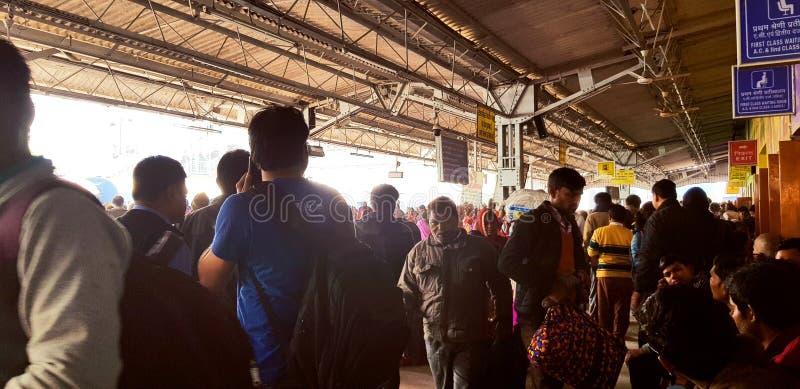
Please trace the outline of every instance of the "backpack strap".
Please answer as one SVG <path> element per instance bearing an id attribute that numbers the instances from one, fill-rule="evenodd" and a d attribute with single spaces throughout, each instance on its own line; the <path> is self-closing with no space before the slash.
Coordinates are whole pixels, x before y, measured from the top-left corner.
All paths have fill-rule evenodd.
<path id="1" fill-rule="evenodd" d="M 286 221 L 285 225 L 289 227 L 293 233 L 299 234 L 313 240 L 313 235 L 309 234 L 307 226 L 304 222 L 299 208 L 291 204 L 284 208 L 281 200 L 286 198 L 286 194 L 278 189 L 274 182 L 267 181 L 256 184 L 252 190 L 259 195 L 265 196 L 264 204 L 268 207 L 270 207 L 279 213 L 272 213 L 272 217 L 277 217 L 280 222 Z M 290 342 L 292 337 L 291 331 L 287 332 L 280 324 L 280 320 L 271 305 L 270 300 L 268 295 L 258 280 L 252 267 L 245 266 L 246 274 L 251 280 L 256 291 L 259 300 L 266 316 L 279 339 L 279 342 L 285 341 Z M 289 215 L 283 215 L 279 214 L 285 209 Z M 285 347 L 284 354 L 288 353 L 290 347 Z"/>
<path id="2" fill-rule="evenodd" d="M 74 190 L 84 195 L 97 205 L 102 206 L 96 197 L 84 189 L 72 183 L 54 177 L 49 179 L 42 180 L 21 190 L 21 191 L 15 194 L 4 204 L 0 208 L 0 262 L 11 261 L 16 261 L 20 247 L 20 238 L 23 218 L 29 207 L 35 199 L 49 190 L 57 188 L 64 188 Z"/>
<path id="3" fill-rule="evenodd" d="M 309 387 L 303 376 L 299 363 L 294 354 L 296 346 L 298 328 L 302 328 L 303 314 L 305 307 L 301 307 L 297 320 L 290 330 L 284 327 L 272 306 L 268 295 L 259 281 L 252 267 L 246 266 L 239 266 L 239 270 L 247 277 L 251 279 L 259 301 L 268 320 L 283 349 L 282 354 L 284 359 L 288 366 L 286 376 L 279 386 L 283 388 L 305 388 Z M 265 196 L 264 203 L 273 216 L 290 230 L 292 234 L 298 234 L 312 241 L 312 254 L 315 258 L 312 264 L 309 282 L 303 295 L 304 301 L 311 285 L 317 275 L 320 260 L 316 257 L 320 250 L 315 243 L 316 239 L 308 225 L 305 221 L 299 207 L 292 204 L 284 207 L 283 200 L 287 198 L 286 193 L 280 190 L 274 182 L 267 181 L 256 184 L 251 190 L 257 194 Z M 280 214 L 285 210 L 287 215 Z M 315 378 L 310 381 L 315 382 Z"/>

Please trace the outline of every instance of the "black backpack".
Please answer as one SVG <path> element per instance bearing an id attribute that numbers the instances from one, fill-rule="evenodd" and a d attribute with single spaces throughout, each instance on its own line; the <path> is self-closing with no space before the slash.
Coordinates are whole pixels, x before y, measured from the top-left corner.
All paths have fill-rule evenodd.
<path id="1" fill-rule="evenodd" d="M 126 284 L 120 307 L 122 325 L 121 348 L 123 367 L 118 387 L 131 389 L 148 388 L 253 388 L 253 382 L 250 374 L 251 348 L 248 337 L 235 316 L 211 293 L 185 274 L 169 268 L 151 264 L 147 259 L 133 258 L 126 276 Z"/>
<path id="2" fill-rule="evenodd" d="M 120 305 L 121 327 L 121 353 L 123 368 L 118 383 L 119 388 L 253 388 L 250 370 L 252 353 L 248 337 L 237 320 L 214 295 L 182 273 L 154 263 L 150 259 L 133 256 L 125 278 L 125 287 Z M 95 203 L 97 198 L 80 188 L 62 180 L 53 179 L 41 182 L 8 201 L 0 212 L 0 219 L 9 224 L 20 225 L 25 211 L 34 199 L 48 190 L 56 188 L 68 188 L 84 194 Z M 0 243 L 5 242 L 13 249 L 13 244 L 19 241 L 19 228 L 11 228 L 0 236 Z M 25 362 L 15 365 L 24 369 Z M 8 255 L 9 260 L 17 255 Z"/>
<path id="3" fill-rule="evenodd" d="M 319 389 L 374 389 L 387 382 L 398 370 L 401 356 L 407 342 L 409 333 L 406 323 L 401 290 L 394 285 L 389 268 L 368 248 L 354 238 L 329 244 L 325 243 L 308 230 L 308 226 L 303 220 L 297 207 L 289 206 L 289 225 L 300 235 L 308 238 L 315 249 L 313 269 L 292 334 L 278 334 L 291 339 L 286 357 L 289 366 L 288 381 L 302 388 Z M 268 318 L 273 323 L 277 322 L 266 295 L 258 282 L 253 282 Z M 272 183 L 259 184 L 258 191 L 268 196 L 272 194 L 284 199 L 278 190 L 266 190 Z"/>

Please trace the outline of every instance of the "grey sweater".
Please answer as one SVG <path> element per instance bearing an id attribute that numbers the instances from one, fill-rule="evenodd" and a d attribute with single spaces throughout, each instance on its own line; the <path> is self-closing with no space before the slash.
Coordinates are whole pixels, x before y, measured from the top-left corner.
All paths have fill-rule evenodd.
<path id="1" fill-rule="evenodd" d="M 115 388 L 121 368 L 119 353 L 120 322 L 118 313 L 124 278 L 131 252 L 130 240 L 125 230 L 101 209 L 75 191 L 60 188 L 51 190 L 34 200 L 23 218 L 17 267 L 18 278 L 21 286 L 18 304 L 20 323 L 28 338 L 27 350 L 29 365 L 24 373 L 10 380 L 5 389 L 33 388 Z M 37 181 L 52 175 L 53 168 L 49 161 L 41 160 L 4 182 L 0 183 L 0 206 L 20 190 Z"/>

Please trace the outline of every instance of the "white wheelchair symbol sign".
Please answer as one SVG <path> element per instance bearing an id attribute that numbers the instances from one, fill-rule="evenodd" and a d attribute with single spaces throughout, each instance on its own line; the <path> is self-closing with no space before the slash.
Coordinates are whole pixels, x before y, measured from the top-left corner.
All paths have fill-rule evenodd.
<path id="1" fill-rule="evenodd" d="M 772 70 L 759 70 L 751 73 L 751 83 L 752 89 L 769 89 L 773 88 L 774 84 L 774 74 Z"/>
<path id="2" fill-rule="evenodd" d="M 768 18 L 772 20 L 800 17 L 800 0 L 768 0 Z"/>

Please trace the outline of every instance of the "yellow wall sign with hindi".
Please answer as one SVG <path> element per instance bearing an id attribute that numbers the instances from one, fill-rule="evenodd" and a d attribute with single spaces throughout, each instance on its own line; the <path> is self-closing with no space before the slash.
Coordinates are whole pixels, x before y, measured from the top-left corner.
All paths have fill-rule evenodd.
<path id="1" fill-rule="evenodd" d="M 751 170 L 751 166 L 729 166 L 729 182 L 733 182 L 742 183 L 738 186 L 743 186 L 743 184 L 747 179 L 750 174 Z"/>
<path id="2" fill-rule="evenodd" d="M 495 114 L 493 110 L 486 106 L 478 105 L 476 111 L 477 120 L 476 125 L 476 129 L 477 131 L 476 136 L 481 139 L 494 143 L 496 143 L 496 135 Z"/>
<path id="3" fill-rule="evenodd" d="M 616 171 L 616 175 L 611 181 L 611 185 L 633 185 L 635 182 L 635 172 L 632 170 L 621 169 Z"/>
<path id="4" fill-rule="evenodd" d="M 730 182 L 729 180 L 727 187 L 726 194 L 733 194 L 737 195 L 739 194 L 740 186 L 735 182 Z"/>
<path id="5" fill-rule="evenodd" d="M 611 161 L 607 162 L 598 162 L 598 171 L 597 178 L 614 178 L 616 171 L 615 166 L 615 162 Z"/>

